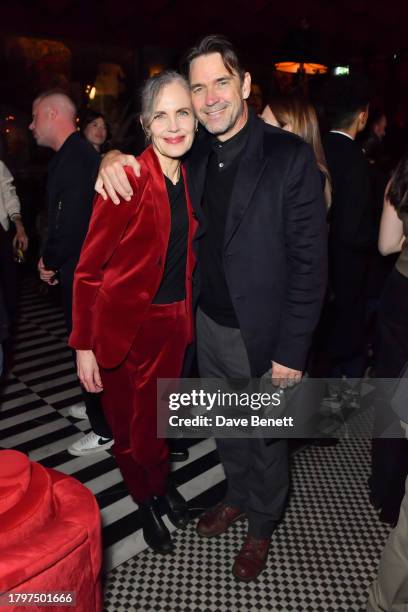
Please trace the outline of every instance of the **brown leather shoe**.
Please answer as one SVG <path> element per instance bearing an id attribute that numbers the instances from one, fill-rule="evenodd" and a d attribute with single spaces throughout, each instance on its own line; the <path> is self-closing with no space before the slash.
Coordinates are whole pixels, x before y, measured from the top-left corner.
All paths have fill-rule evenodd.
<path id="1" fill-rule="evenodd" d="M 216 536 L 226 532 L 230 525 L 244 515 L 244 512 L 240 509 L 232 507 L 223 502 L 222 502 L 204 513 L 201 517 L 197 525 L 197 531 L 201 536 L 208 537 Z"/>
<path id="2" fill-rule="evenodd" d="M 233 575 L 239 580 L 246 582 L 249 582 L 256 579 L 263 569 L 265 568 L 270 544 L 270 538 L 262 539 L 256 539 L 248 535 L 240 551 L 235 560 L 232 570 Z"/>

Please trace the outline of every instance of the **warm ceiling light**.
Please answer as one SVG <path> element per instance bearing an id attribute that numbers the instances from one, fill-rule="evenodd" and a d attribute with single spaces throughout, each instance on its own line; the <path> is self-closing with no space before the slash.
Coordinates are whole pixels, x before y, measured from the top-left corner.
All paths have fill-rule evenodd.
<path id="1" fill-rule="evenodd" d="M 303 72 L 307 74 L 322 74 L 326 73 L 328 69 L 326 65 L 316 63 L 286 62 L 280 62 L 275 64 L 276 69 L 282 72 L 294 73 Z"/>
<path id="2" fill-rule="evenodd" d="M 93 85 L 89 93 L 89 98 L 90 100 L 94 100 L 96 95 L 96 87 L 94 86 Z"/>
<path id="3" fill-rule="evenodd" d="M 164 70 L 164 66 L 163 66 L 159 64 L 155 64 L 157 65 L 153 65 L 149 66 L 149 77 L 155 76 L 155 75 L 160 73 Z"/>

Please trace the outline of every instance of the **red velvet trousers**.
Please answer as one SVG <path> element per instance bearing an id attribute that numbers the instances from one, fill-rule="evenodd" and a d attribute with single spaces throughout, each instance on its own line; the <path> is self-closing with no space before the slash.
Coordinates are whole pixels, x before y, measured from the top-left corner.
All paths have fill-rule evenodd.
<path id="1" fill-rule="evenodd" d="M 190 316 L 186 310 L 186 302 L 182 301 L 169 304 L 157 304 L 151 305 L 129 353 L 124 361 L 114 369 L 100 369 L 104 388 L 102 396 L 102 403 L 106 419 L 111 427 L 114 443 L 112 450 L 125 482 L 133 499 L 137 502 L 142 502 L 154 495 L 164 495 L 169 469 L 167 440 L 157 438 L 157 378 L 178 378 L 181 372 L 186 348 L 190 341 L 191 327 Z"/>

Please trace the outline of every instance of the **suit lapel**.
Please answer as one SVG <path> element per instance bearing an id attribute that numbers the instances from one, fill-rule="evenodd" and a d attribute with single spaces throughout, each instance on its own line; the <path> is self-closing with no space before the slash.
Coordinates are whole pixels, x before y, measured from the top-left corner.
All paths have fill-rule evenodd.
<path id="1" fill-rule="evenodd" d="M 205 231 L 206 225 L 206 221 L 202 206 L 202 202 L 205 186 L 208 163 L 210 152 L 210 137 L 204 133 L 197 136 L 197 139 L 189 156 L 186 164 L 187 172 L 187 182 L 192 204 L 194 218 L 199 222 L 199 227 L 195 236 L 195 240 L 201 237 Z"/>
<path id="2" fill-rule="evenodd" d="M 267 162 L 263 156 L 263 132 L 261 120 L 254 116 L 250 115 L 250 121 L 248 137 L 248 141 L 239 165 L 234 183 L 226 224 L 224 243 L 224 248 L 226 248 L 236 231 L 250 202 Z"/>
<path id="3" fill-rule="evenodd" d="M 188 184 L 192 201 L 193 208 L 200 218 L 203 216 L 202 209 L 202 199 L 205 187 L 206 176 L 209 156 L 211 149 L 210 140 L 210 136 L 205 133 L 200 133 L 197 137 L 188 159 L 187 166 L 187 170 Z"/>
<path id="4" fill-rule="evenodd" d="M 164 176 L 158 159 L 151 145 L 142 153 L 141 157 L 148 167 L 152 179 L 150 182 L 150 189 L 152 201 L 155 209 L 156 223 L 156 227 L 161 244 L 162 252 L 166 253 L 170 234 L 171 222 L 171 218 L 170 205 Z"/>

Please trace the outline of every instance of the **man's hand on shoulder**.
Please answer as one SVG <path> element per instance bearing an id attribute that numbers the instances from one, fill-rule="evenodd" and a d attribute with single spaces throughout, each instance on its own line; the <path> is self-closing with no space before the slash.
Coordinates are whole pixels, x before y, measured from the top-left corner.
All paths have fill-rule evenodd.
<path id="1" fill-rule="evenodd" d="M 272 361 L 272 384 L 279 387 L 284 388 L 293 386 L 301 380 L 302 376 L 302 372 L 288 367 L 280 364 L 276 362 Z"/>
<path id="2" fill-rule="evenodd" d="M 101 163 L 95 187 L 96 192 L 101 195 L 104 200 L 111 199 L 114 204 L 119 204 L 120 202 L 118 195 L 122 197 L 125 201 L 130 201 L 133 191 L 123 166 L 131 166 L 136 176 L 140 178 L 140 172 L 141 168 L 139 163 L 133 155 L 124 154 L 117 150 L 112 150 L 105 155 Z"/>

